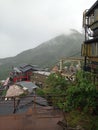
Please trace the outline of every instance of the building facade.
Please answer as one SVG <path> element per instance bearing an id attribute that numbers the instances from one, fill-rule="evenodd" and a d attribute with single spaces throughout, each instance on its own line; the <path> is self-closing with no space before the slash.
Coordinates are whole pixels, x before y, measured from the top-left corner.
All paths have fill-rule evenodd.
<path id="1" fill-rule="evenodd" d="M 97 78 L 98 76 L 97 77 L 98 71 L 98 0 L 92 5 L 93 6 L 89 9 L 84 11 L 83 16 L 83 25 L 85 32 L 85 39 L 83 44 L 82 45 L 82 56 L 84 56 L 84 70 L 87 71 L 91 72 L 96 75 Z"/>

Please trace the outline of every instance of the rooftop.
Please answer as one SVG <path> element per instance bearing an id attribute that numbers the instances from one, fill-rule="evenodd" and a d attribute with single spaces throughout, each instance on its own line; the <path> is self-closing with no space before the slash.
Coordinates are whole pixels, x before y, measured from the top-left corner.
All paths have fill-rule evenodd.
<path id="1" fill-rule="evenodd" d="M 91 7 L 87 12 L 86 14 L 87 16 L 91 14 L 94 10 L 94 9 L 98 8 L 98 0 L 91 6 Z"/>

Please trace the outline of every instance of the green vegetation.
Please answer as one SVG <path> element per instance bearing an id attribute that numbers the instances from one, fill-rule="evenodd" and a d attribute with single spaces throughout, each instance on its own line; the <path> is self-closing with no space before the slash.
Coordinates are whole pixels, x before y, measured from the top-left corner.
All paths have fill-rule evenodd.
<path id="1" fill-rule="evenodd" d="M 5 96 L 7 91 L 8 90 L 3 90 L 1 94 L 1 96 Z"/>
<path id="2" fill-rule="evenodd" d="M 37 88 L 36 93 L 38 95 L 42 97 L 46 96 L 45 95 L 44 91 L 40 88 Z"/>
<path id="3" fill-rule="evenodd" d="M 92 79 L 91 75 L 92 74 L 81 71 L 76 74 L 76 80 L 73 82 L 66 81 L 66 79 L 59 73 L 55 74 L 51 74 L 48 78 L 47 80 L 47 84 L 48 86 L 42 90 L 41 94 L 44 93 L 44 95 L 48 94 L 47 97 L 47 99 L 50 103 L 52 106 L 60 108 L 64 112 L 66 116 L 64 116 L 67 120 L 69 125 L 73 127 L 78 125 L 82 126 L 85 130 L 98 130 L 98 124 L 97 126 L 98 118 L 98 88 L 94 84 L 91 79 Z"/>
<path id="4" fill-rule="evenodd" d="M 79 126 L 83 126 L 81 127 L 85 129 L 82 130 L 98 130 L 98 115 L 96 115 L 94 116 L 90 114 L 86 114 L 82 112 L 76 111 L 70 111 L 70 112 L 66 114 L 66 118 L 69 125 L 70 124 L 71 127 L 74 127 L 78 125 Z"/>
<path id="5" fill-rule="evenodd" d="M 79 72 L 76 77 L 76 83 L 72 85 L 67 89 L 66 94 L 66 108 L 69 110 L 78 109 L 83 112 L 88 113 L 94 114 L 95 112 L 97 115 L 98 103 L 98 90 L 95 85 L 94 85 L 90 79 L 90 78 L 88 80 L 88 77 L 91 77 L 89 76 L 90 75 L 82 72 Z"/>

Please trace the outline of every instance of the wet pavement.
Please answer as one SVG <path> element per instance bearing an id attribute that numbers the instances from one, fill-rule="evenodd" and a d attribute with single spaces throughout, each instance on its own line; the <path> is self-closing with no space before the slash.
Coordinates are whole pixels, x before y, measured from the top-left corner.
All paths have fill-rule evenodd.
<path id="1" fill-rule="evenodd" d="M 21 98 L 20 103 L 17 110 L 15 114 L 13 114 L 14 106 L 13 100 L 4 101 L 0 101 L 0 130 L 62 130 L 62 128 L 57 124 L 61 119 L 62 121 L 62 112 L 58 110 L 56 110 L 52 107 L 48 106 L 47 102 L 44 98 L 38 97 L 30 97 L 26 98 Z"/>
<path id="2" fill-rule="evenodd" d="M 16 111 L 14 112 L 17 113 L 23 113 L 27 111 L 29 107 L 34 107 L 35 105 L 33 104 L 36 104 L 36 107 L 41 106 L 48 106 L 47 102 L 44 98 L 36 96 L 37 97 L 31 96 L 27 96 L 29 97 L 24 97 L 20 98 L 20 102 L 18 106 Z M 0 101 L 0 115 L 8 115 L 13 113 L 14 111 L 14 100 L 12 99 L 13 100 L 9 100 L 5 101 L 4 99 Z"/>
<path id="3" fill-rule="evenodd" d="M 15 114 L 0 116 L 0 130 L 62 130 L 62 129 L 58 124 L 57 125 L 58 121 L 62 120 L 62 113 L 58 110 L 54 110 L 54 109 L 50 107 L 46 107 L 32 108 L 30 107 L 25 113 L 19 114 Z"/>

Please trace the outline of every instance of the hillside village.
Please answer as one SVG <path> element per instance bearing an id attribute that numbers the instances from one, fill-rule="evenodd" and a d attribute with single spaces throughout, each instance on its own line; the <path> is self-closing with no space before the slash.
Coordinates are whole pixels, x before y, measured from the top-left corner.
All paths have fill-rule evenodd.
<path id="1" fill-rule="evenodd" d="M 58 73 L 63 76 L 66 80 L 71 81 L 73 82 L 75 79 L 75 75 L 80 69 L 81 71 L 82 63 L 79 58 L 74 58 L 74 57 L 72 58 L 67 58 L 65 61 L 65 62 L 60 60 L 59 63 L 52 68 L 51 71 L 40 68 L 39 67 L 34 65 L 24 64 L 18 67 L 13 67 L 9 74 L 9 77 L 6 78 L 6 80 L 1 80 L 0 94 L 3 98 L 4 96 L 6 101 L 7 100 L 11 97 L 16 97 L 16 99 L 20 97 L 22 95 L 30 95 L 35 93 L 37 88 L 42 88 L 40 89 L 47 87 L 46 81 L 49 76 L 49 75 L 54 74 L 58 74 Z M 68 65 L 66 64 L 69 63 Z M 2 101 L 2 98 L 1 99 Z"/>
<path id="2" fill-rule="evenodd" d="M 78 72 L 80 73 L 83 68 L 84 62 L 84 58 L 80 56 L 80 45 L 78 49 L 74 47 L 72 55 L 66 55 L 66 56 L 62 53 L 62 55 L 58 55 L 61 53 L 55 54 L 55 56 L 59 58 L 52 58 L 48 59 L 48 65 L 51 60 L 51 59 L 55 61 L 56 60 L 55 64 L 53 61 L 52 65 L 48 68 L 48 66 L 44 66 L 27 63 L 23 64 L 24 59 L 21 60 L 21 58 L 20 58 L 20 62 L 16 60 L 17 59 L 18 56 L 11 58 L 7 58 L 10 60 L 3 60 L 1 68 L 2 67 L 7 67 L 6 64 L 10 62 L 11 64 L 11 61 L 14 65 L 10 64 L 12 67 L 7 71 L 6 78 L 2 80 L 1 79 L 0 96 L 0 103 L 1 105 L 0 114 L 4 116 L 4 120 L 8 117 L 5 115 L 10 115 L 9 117 L 9 122 L 10 123 L 6 122 L 7 126 L 9 125 L 10 128 L 12 128 L 11 124 L 12 120 L 12 118 L 18 114 L 19 114 L 18 119 L 20 115 L 21 122 L 22 120 L 23 122 L 23 117 L 21 117 L 25 114 L 29 114 L 32 118 L 31 120 L 34 120 L 38 121 L 43 124 L 44 117 L 47 115 L 46 126 L 43 127 L 50 127 L 50 126 L 49 122 L 53 124 L 50 128 L 54 130 L 54 127 L 57 127 L 59 129 L 66 128 L 66 123 L 65 118 L 63 123 L 62 119 L 64 118 L 64 115 L 62 115 L 62 110 L 65 109 L 63 105 L 62 100 L 65 104 L 65 101 L 66 89 L 70 89 L 69 85 L 74 85 L 74 84 L 78 85 L 78 79 L 81 87 L 82 82 L 81 78 L 77 77 Z M 74 35 L 74 42 L 76 41 L 76 37 L 78 33 L 79 32 L 74 33 L 70 35 Z M 80 44 L 81 42 L 82 41 L 81 34 L 79 34 Z M 34 49 L 40 51 L 41 47 L 41 46 L 37 48 Z M 22 129 L 24 125 L 25 124 L 21 125 L 18 127 Z M 40 122 L 37 116 L 38 114 L 41 118 Z M 39 125 L 36 124 L 35 127 L 39 129 Z M 17 119 L 16 125 L 18 123 L 19 125 L 20 121 L 18 120 Z M 51 44 L 50 48 L 51 47 L 55 46 L 55 44 Z M 13 63 L 14 59 L 17 63 L 15 64 Z M 30 127 L 28 122 L 26 126 Z M 82 130 L 82 127 L 79 127 L 79 130 Z M 49 45 L 48 46 L 44 44 L 46 49 Z M 92 79 L 88 82 L 91 84 Z M 27 116 L 26 118 L 25 116 L 24 120 L 27 120 Z M 33 55 L 31 55 L 30 56 L 28 52 L 28 57 Z M 45 51 L 44 55 L 45 55 L 49 52 L 46 53 Z M 23 51 L 22 58 L 23 58 L 23 56 L 24 52 Z M 54 56 L 54 53 L 50 53 Z M 86 82 L 88 80 L 88 76 L 87 75 L 87 79 Z M 55 52 L 54 49 L 53 47 L 53 52 Z M 43 60 L 45 57 L 44 58 L 42 53 Z M 35 115 L 33 118 L 33 113 Z M 28 116 L 28 120 L 30 120 L 30 119 Z M 49 120 L 51 117 L 51 122 Z M 54 43 L 54 40 L 51 41 Z M 58 52 L 60 51 L 62 50 L 58 50 Z M 78 129 L 76 128 L 74 127 L 74 129 Z M 62 42 L 61 45 L 59 46 L 62 46 Z M 0 123 L 2 123 L 1 120 Z M 73 129 L 73 127 L 70 128 Z M 58 39 L 61 37 L 57 38 Z M 14 128 L 14 123 L 13 126 Z M 32 129 L 32 124 L 31 127 Z"/>
<path id="3" fill-rule="evenodd" d="M 6 99 L 5 97 L 6 101 L 8 97 L 14 96 L 14 97 L 22 95 L 30 95 L 32 92 L 34 95 L 35 91 L 35 88 L 43 88 L 47 86 L 46 81 L 50 74 L 56 73 L 54 74 L 60 73 L 66 80 L 70 81 L 74 81 L 75 77 L 75 73 L 82 68 L 82 62 L 77 60 L 78 61 L 73 61 L 74 58 L 72 59 L 70 59 L 71 58 L 70 52 L 72 52 L 71 55 L 72 54 L 78 58 L 80 57 L 80 53 L 81 45 L 83 39 L 83 35 L 77 31 L 76 30 L 72 30 L 71 34 L 67 35 L 61 35 L 48 41 L 33 49 L 25 51 L 21 53 L 14 57 L 10 57 L 5 59 L 0 59 L 0 78 L 1 80 L 0 95 L 4 97 L 8 96 L 7 97 Z M 63 57 L 70 57 L 69 58 L 69 62 L 68 59 L 64 61 Z M 72 41 L 73 41 L 73 45 L 71 49 L 71 47 L 69 47 Z M 10 112 L 13 113 L 13 110 Z M 17 87 L 17 91 L 16 93 L 16 89 Z M 78 42 L 78 47 L 77 45 Z"/>
<path id="4" fill-rule="evenodd" d="M 54 74 L 58 74 L 58 73 L 67 80 L 74 82 L 75 75 L 81 68 L 80 61 L 79 64 L 78 64 L 77 60 L 75 64 L 74 61 L 69 61 L 69 65 L 67 65 L 66 66 L 67 60 L 63 66 L 64 62 L 62 62 L 62 67 L 61 65 L 61 61 L 56 65 L 50 70 L 52 71 L 46 71 L 46 70 L 34 65 L 25 64 L 18 67 L 13 67 L 6 80 L 4 80 L 1 82 L 0 93 L 0 102 L 6 102 L 6 104 L 1 104 L 0 114 L 3 115 L 11 114 L 23 113 L 24 111 L 25 106 L 27 111 L 28 109 L 28 103 L 31 104 L 33 103 L 31 102 L 35 102 L 34 109 L 33 108 L 34 112 L 37 108 L 36 102 L 39 106 L 47 106 L 49 107 L 50 102 L 48 102 L 43 98 L 37 96 L 36 90 L 40 88 L 42 89 L 46 87 L 47 87 L 46 81 L 49 76 L 49 75 Z M 8 110 L 7 107 L 9 106 L 9 102 L 10 104 L 14 104 L 14 106 L 10 106 L 10 107 Z M 60 117 L 58 120 L 58 122 L 61 117 L 62 119 L 62 114 L 60 113 L 58 113 Z M 53 120 L 54 122 L 57 114 L 53 117 L 52 121 Z M 32 114 L 32 111 L 31 109 L 29 113 Z M 49 124 L 47 121 L 47 128 Z M 55 109 L 54 114 L 56 111 Z M 18 127 L 21 128 L 21 126 Z M 72 60 L 72 58 L 70 59 Z M 36 95 L 36 99 L 35 97 Z M 75 59 L 76 61 L 76 58 Z M 30 106 L 31 108 L 31 105 Z M 47 112 L 47 109 L 46 110 Z M 54 124 L 55 126 L 55 123 Z"/>
<path id="5" fill-rule="evenodd" d="M 36 85 L 42 88 L 46 86 L 45 85 L 46 80 L 51 73 L 61 73 L 61 75 L 65 77 L 68 80 L 74 80 L 76 72 L 80 70 L 81 68 L 81 64 L 77 62 L 77 64 L 73 65 L 75 63 L 72 61 L 68 62 L 70 63 L 69 67 L 67 64 L 67 66 L 63 66 L 62 71 L 61 69 L 61 63 L 59 63 L 60 65 L 56 65 L 50 70 L 52 71 L 47 71 L 43 69 L 39 68 L 36 66 L 31 65 L 27 64 L 25 64 L 21 66 L 17 67 L 13 67 L 12 71 L 9 74 L 9 78 L 8 76 L 6 80 L 2 80 L 1 82 L 2 86 L 1 89 L 7 90 L 8 88 L 14 84 L 21 83 L 25 81 L 26 82 L 31 82 Z"/>
<path id="6" fill-rule="evenodd" d="M 98 1 L 96 1 L 89 10 L 84 11 L 83 16 L 83 27 L 85 31 L 84 34 L 82 34 L 75 30 L 69 35 L 61 35 L 51 40 L 46 42 L 39 46 L 34 49 L 27 50 L 19 54 L 14 57 L 4 58 L 6 59 L 0 59 L 1 74 L 0 87 L 0 129 L 3 130 L 9 129 L 12 130 L 14 129 L 19 130 L 33 130 L 31 129 L 38 130 L 76 130 L 98 130 Z M 5 73 L 3 78 L 2 72 L 6 72 Z M 81 43 L 83 40 L 84 39 L 84 43 Z"/>
<path id="7" fill-rule="evenodd" d="M 48 41 L 41 44 L 35 48 L 24 51 L 17 55 L 13 57 L 3 58 L 5 59 L 0 59 L 0 79 L 2 80 L 9 76 L 9 72 L 11 71 L 13 66 L 16 67 L 20 66 L 24 64 L 28 64 L 35 65 L 39 66 L 39 68 L 44 68 L 44 69 L 48 68 L 50 71 L 53 67 L 53 66 L 57 65 L 57 64 L 61 58 L 66 57 L 77 57 L 81 56 L 81 45 L 84 39 L 84 35 L 76 30 L 72 30 L 70 34 L 68 35 L 65 34 L 61 35 L 58 36 Z"/>

